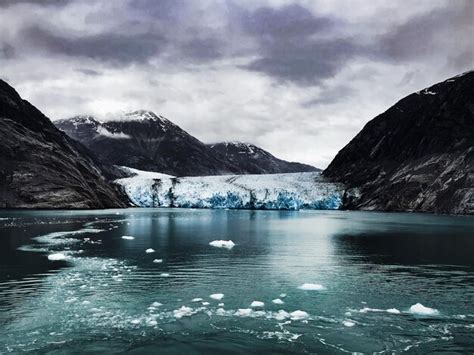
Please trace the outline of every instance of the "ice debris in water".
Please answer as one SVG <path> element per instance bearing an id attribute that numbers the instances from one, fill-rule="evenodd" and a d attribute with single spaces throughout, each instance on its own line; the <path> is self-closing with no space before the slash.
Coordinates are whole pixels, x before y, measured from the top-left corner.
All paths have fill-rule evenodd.
<path id="1" fill-rule="evenodd" d="M 210 303 L 206 301 L 204 302 L 202 302 L 203 307 L 204 306 L 206 306 L 210 305 Z"/>
<path id="2" fill-rule="evenodd" d="M 158 302 L 156 302 L 156 301 L 152 303 L 151 306 L 152 307 L 158 307 L 162 306 L 162 303 Z"/>
<path id="3" fill-rule="evenodd" d="M 253 310 L 249 308 L 245 308 L 247 309 L 238 309 L 235 313 L 236 316 L 244 317 L 248 317 L 252 315 Z"/>
<path id="4" fill-rule="evenodd" d="M 282 295 L 281 293 L 279 297 L 281 298 L 285 298 L 286 296 L 285 292 L 284 294 L 283 292 Z"/>
<path id="5" fill-rule="evenodd" d="M 163 261 L 163 259 L 155 259 L 154 258 L 153 263 L 162 263 Z"/>
<path id="6" fill-rule="evenodd" d="M 144 251 L 147 253 L 153 253 L 156 251 L 154 249 L 150 248 L 149 248 Z"/>
<path id="7" fill-rule="evenodd" d="M 220 303 L 219 302 L 218 307 L 223 307 L 226 305 L 224 303 Z"/>
<path id="8" fill-rule="evenodd" d="M 348 320 L 345 320 L 342 322 L 344 326 L 348 327 L 352 327 L 356 324 L 352 321 Z"/>
<path id="9" fill-rule="evenodd" d="M 299 310 L 297 310 L 290 313 L 290 316 L 292 320 L 301 320 L 306 319 L 310 316 L 309 315 L 307 312 Z"/>
<path id="10" fill-rule="evenodd" d="M 279 298 L 273 300 L 271 301 L 275 304 L 279 304 L 278 305 L 284 304 L 284 301 Z"/>
<path id="11" fill-rule="evenodd" d="M 304 290 L 313 290 L 317 291 L 326 289 L 323 286 L 319 284 L 308 283 L 304 283 L 304 284 L 298 287 L 299 289 Z"/>
<path id="12" fill-rule="evenodd" d="M 168 277 L 171 275 L 168 273 L 161 273 L 160 276 L 164 277 Z"/>
<path id="13" fill-rule="evenodd" d="M 258 301 L 253 301 L 250 306 L 250 307 L 255 308 L 260 307 L 264 307 L 264 302 Z"/>
<path id="14" fill-rule="evenodd" d="M 395 314 L 399 314 L 401 313 L 398 309 L 394 308 L 389 308 L 391 309 L 387 309 L 386 312 L 388 313 Z"/>
<path id="15" fill-rule="evenodd" d="M 231 240 L 225 241 L 227 240 L 214 240 L 209 243 L 209 245 L 220 248 L 232 249 L 235 245 L 235 243 Z"/>
<path id="16" fill-rule="evenodd" d="M 284 310 L 280 310 L 275 314 L 274 318 L 277 320 L 281 320 L 280 321 L 290 317 L 290 314 Z"/>
<path id="17" fill-rule="evenodd" d="M 65 260 L 66 258 L 66 256 L 64 254 L 60 253 L 55 253 L 48 255 L 48 260 L 54 261 L 58 261 Z"/>
<path id="18" fill-rule="evenodd" d="M 209 297 L 215 300 L 221 300 L 224 296 L 225 295 L 221 293 L 217 293 L 215 294 L 211 294 Z"/>
<path id="19" fill-rule="evenodd" d="M 120 238 L 127 240 L 133 240 L 136 239 L 132 236 L 123 236 Z"/>
<path id="20" fill-rule="evenodd" d="M 175 318 L 179 319 L 183 317 L 192 315 L 193 313 L 193 309 L 189 307 L 185 306 L 182 306 L 182 307 L 178 309 L 173 311 Z"/>
<path id="21" fill-rule="evenodd" d="M 411 306 L 409 310 L 410 313 L 418 315 L 433 316 L 439 315 L 439 311 L 435 309 L 423 306 L 421 303 L 417 303 L 417 304 Z"/>
<path id="22" fill-rule="evenodd" d="M 195 302 L 200 302 L 204 300 L 201 298 L 194 298 L 190 301 Z"/>

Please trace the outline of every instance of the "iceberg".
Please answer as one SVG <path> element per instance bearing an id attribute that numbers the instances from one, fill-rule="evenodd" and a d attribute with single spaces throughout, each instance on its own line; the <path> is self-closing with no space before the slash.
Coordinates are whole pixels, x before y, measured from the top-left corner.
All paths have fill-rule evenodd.
<path id="1" fill-rule="evenodd" d="M 314 290 L 318 291 L 326 289 L 323 286 L 319 284 L 308 283 L 304 283 L 304 284 L 298 287 L 299 289 L 304 290 Z"/>
<path id="2" fill-rule="evenodd" d="M 231 240 L 225 241 L 227 240 L 215 240 L 211 242 L 210 241 L 209 245 L 220 248 L 232 249 L 235 245 L 235 243 Z"/>
<path id="3" fill-rule="evenodd" d="M 215 294 L 211 294 L 209 297 L 215 300 L 222 300 L 222 299 L 224 296 L 225 295 L 221 293 L 217 293 Z"/>
<path id="4" fill-rule="evenodd" d="M 250 306 L 250 307 L 255 308 L 259 308 L 264 307 L 264 302 L 258 301 L 253 301 Z"/>
<path id="5" fill-rule="evenodd" d="M 340 209 L 342 201 L 345 189 L 343 184 L 328 182 L 319 172 L 314 172 L 279 174 L 245 175 L 206 176 L 190 177 L 179 177 L 125 167 L 119 167 L 122 171 L 131 176 L 114 181 L 120 186 L 134 204 L 140 207 L 170 207 L 193 208 L 234 209 L 294 210 L 309 209 L 325 210 Z"/>
<path id="6" fill-rule="evenodd" d="M 409 310 L 409 312 L 416 315 L 429 316 L 435 316 L 439 315 L 439 311 L 435 309 L 427 307 L 426 307 L 420 303 L 418 303 L 416 304 L 411 306 Z"/>

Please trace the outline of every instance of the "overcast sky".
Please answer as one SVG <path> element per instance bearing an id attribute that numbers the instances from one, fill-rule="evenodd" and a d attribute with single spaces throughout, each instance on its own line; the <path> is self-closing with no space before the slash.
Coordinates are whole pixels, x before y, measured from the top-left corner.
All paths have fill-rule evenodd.
<path id="1" fill-rule="evenodd" d="M 400 1 L 268 0 L 195 0 L 64 1 L 58 0 L 29 1 L 21 0 L 0 0 L 0 77 L 9 82 L 27 99 L 53 120 L 81 114 L 91 114 L 103 118 L 112 112 L 145 109 L 163 115 L 206 143 L 235 140 L 257 144 L 284 159 L 308 163 L 324 168 L 341 148 L 371 119 L 408 94 L 474 67 L 474 1 L 452 0 Z"/>

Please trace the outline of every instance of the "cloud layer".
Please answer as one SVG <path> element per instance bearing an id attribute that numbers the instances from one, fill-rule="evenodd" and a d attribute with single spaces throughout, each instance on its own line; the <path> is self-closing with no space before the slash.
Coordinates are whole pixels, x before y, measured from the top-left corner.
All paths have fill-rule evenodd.
<path id="1" fill-rule="evenodd" d="M 78 0 L 10 1 L 0 1 L 0 76 L 16 87 L 20 93 L 54 120 L 83 113 L 106 117 L 112 112 L 123 110 L 150 109 L 167 117 L 203 141 L 241 140 L 259 145 L 282 158 L 308 163 L 324 168 L 338 151 L 372 118 L 409 93 L 474 67 L 474 50 L 471 37 L 474 32 L 474 2 L 467 0 L 426 0 L 408 4 L 390 1 L 294 1 L 278 0 L 202 1 L 166 0 L 82 1 Z"/>

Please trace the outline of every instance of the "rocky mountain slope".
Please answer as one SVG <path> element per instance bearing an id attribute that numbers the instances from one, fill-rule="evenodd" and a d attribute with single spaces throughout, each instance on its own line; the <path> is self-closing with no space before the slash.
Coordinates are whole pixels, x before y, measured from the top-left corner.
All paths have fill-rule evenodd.
<path id="1" fill-rule="evenodd" d="M 15 90 L 5 82 L 0 79 L 0 208 L 97 208 L 120 207 L 125 206 L 114 187 L 107 182 L 100 169 L 88 154 L 83 146 L 72 140 L 54 126 L 49 119 L 27 101 L 23 100 Z"/>
<path id="2" fill-rule="evenodd" d="M 246 174 L 277 174 L 286 173 L 305 172 L 318 171 L 320 170 L 312 166 L 295 162 L 290 162 L 279 159 L 263 149 L 251 144 L 238 142 L 224 142 L 210 145 L 210 147 L 224 156 L 234 165 L 239 167 Z"/>
<path id="3" fill-rule="evenodd" d="M 103 164 L 126 166 L 142 170 L 158 172 L 178 176 L 196 176 L 259 173 L 276 173 L 308 171 L 318 170 L 302 164 L 285 162 L 254 146 L 241 144 L 242 147 L 251 147 L 253 152 L 240 150 L 243 154 L 239 157 L 239 145 L 235 145 L 235 149 L 221 149 L 220 145 L 206 145 L 167 119 L 152 112 L 142 110 L 124 114 L 106 122 L 101 122 L 90 116 L 79 116 L 54 122 L 57 127 L 89 148 Z"/>
<path id="4" fill-rule="evenodd" d="M 474 214 L 474 73 L 472 71 L 452 78 L 410 95 L 401 100 L 385 112 L 370 121 L 352 141 L 342 149 L 324 172 L 324 176 L 358 189 L 359 193 L 346 201 L 346 207 L 367 210 L 414 211 L 460 214 Z"/>

